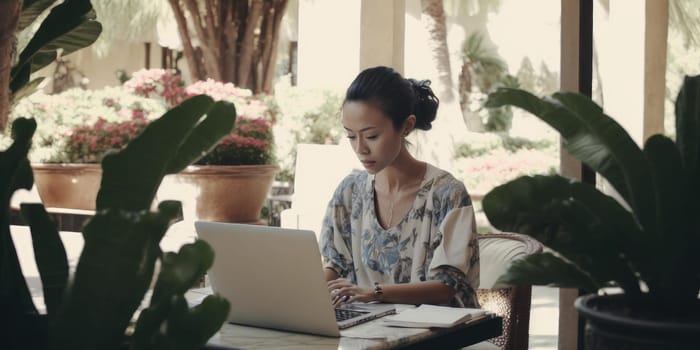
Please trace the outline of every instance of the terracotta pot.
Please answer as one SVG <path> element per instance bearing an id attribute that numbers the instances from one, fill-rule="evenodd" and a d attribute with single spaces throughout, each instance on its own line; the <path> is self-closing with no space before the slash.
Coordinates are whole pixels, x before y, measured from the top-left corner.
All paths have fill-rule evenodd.
<path id="1" fill-rule="evenodd" d="M 595 295 L 587 295 L 580 297 L 576 300 L 575 305 L 579 312 L 586 320 L 585 341 L 587 350 L 617 349 L 636 350 L 667 349 L 697 349 L 700 335 L 700 321 L 678 322 L 670 322 L 658 321 L 665 315 L 659 315 L 654 320 L 640 319 L 618 314 L 613 311 L 621 309 L 626 310 L 646 309 L 652 306 L 651 302 L 631 305 L 623 294 L 601 296 Z M 700 299 L 693 305 L 688 305 L 688 309 L 700 310 Z"/>
<path id="2" fill-rule="evenodd" d="M 94 210 L 97 193 L 100 187 L 102 171 L 100 164 L 57 164 L 32 164 L 32 168 L 34 176 L 35 185 L 43 203 L 46 207 L 67 208 L 73 209 Z"/>
<path id="3" fill-rule="evenodd" d="M 260 213 L 279 168 L 277 165 L 249 165 L 245 166 L 190 166 L 185 170 L 179 173 L 166 176 L 163 181 L 157 195 L 158 202 L 168 199 L 181 200 L 183 207 L 184 221 L 204 220 L 211 221 L 245 223 L 260 224 Z"/>

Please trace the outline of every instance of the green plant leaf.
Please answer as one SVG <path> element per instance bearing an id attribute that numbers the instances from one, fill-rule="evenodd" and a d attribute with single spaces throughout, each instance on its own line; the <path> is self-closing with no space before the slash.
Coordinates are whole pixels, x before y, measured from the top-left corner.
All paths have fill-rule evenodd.
<path id="1" fill-rule="evenodd" d="M 44 77 L 40 77 L 28 82 L 26 82 L 20 86 L 18 91 L 13 91 L 11 105 L 15 104 L 20 100 L 32 94 L 36 91 L 38 87 L 45 78 Z"/>
<path id="2" fill-rule="evenodd" d="M 691 179 L 696 179 L 700 178 L 700 136 L 700 100 L 700 76 L 686 76 L 675 103 L 676 125 L 676 142 L 685 166 Z M 700 190 L 700 186 L 696 180 L 694 190 Z M 698 196 L 700 192 L 694 192 Z"/>
<path id="3" fill-rule="evenodd" d="M 162 268 L 148 308 L 144 310 L 139 317 L 134 334 L 134 349 L 149 349 L 161 346 L 168 348 L 188 349 L 200 347 L 218 330 L 227 317 L 229 308 L 228 301 L 220 297 L 208 298 L 201 304 L 190 310 L 183 296 L 186 291 L 197 281 L 201 278 L 213 263 L 214 252 L 206 242 L 198 240 L 191 244 L 187 244 L 180 248 L 179 253 L 170 253 L 164 254 Z"/>
<path id="4" fill-rule="evenodd" d="M 7 213 L 9 209 L 9 202 L 13 193 L 19 189 L 24 189 L 29 190 L 33 185 L 33 175 L 27 157 L 31 144 L 31 139 L 36 129 L 36 122 L 34 119 L 18 118 L 12 123 L 11 131 L 11 135 L 14 141 L 10 147 L 3 153 L 0 159 L 2 166 L 0 169 L 0 174 L 3 184 L 10 185 L 2 190 L 2 208 L 3 212 Z"/>
<path id="5" fill-rule="evenodd" d="M 24 29 L 34 22 L 43 12 L 56 2 L 56 0 L 24 0 L 23 5 L 20 16 L 18 30 L 20 31 Z"/>
<path id="6" fill-rule="evenodd" d="M 13 94 L 18 91 L 22 89 L 30 80 L 31 70 L 31 65 L 26 65 L 22 67 L 22 68 L 12 72 L 12 78 L 10 82 L 10 90 Z"/>
<path id="7" fill-rule="evenodd" d="M 532 236 L 544 243 L 555 240 L 561 227 L 557 212 L 552 208 L 560 205 L 560 202 L 570 197 L 570 180 L 560 176 L 524 176 L 494 188 L 485 195 L 482 201 L 484 211 L 491 224 L 500 230 L 510 232 L 516 232 Z"/>
<path id="8" fill-rule="evenodd" d="M 85 241 L 79 262 L 76 268 L 72 285 L 67 289 L 64 301 L 52 324 L 50 331 L 50 337 L 56 348 L 77 349 L 94 349 L 111 348 L 122 342 L 127 325 L 140 304 L 153 276 L 155 261 L 161 254 L 159 243 L 171 223 L 175 220 L 180 209 L 179 202 L 165 201 L 159 204 L 158 212 L 128 211 L 116 209 L 107 209 L 100 211 L 88 222 L 83 231 Z"/>
<path id="9" fill-rule="evenodd" d="M 42 68 L 47 66 L 55 61 L 59 54 L 55 51 L 46 51 L 44 52 L 39 52 L 35 54 L 31 62 L 30 69 L 31 72 L 36 72 Z"/>
<path id="10" fill-rule="evenodd" d="M 193 243 L 184 245 L 180 249 L 178 253 L 165 253 L 162 260 L 162 270 L 159 276 L 153 295 L 152 301 L 165 299 L 169 299 L 172 295 L 183 294 L 194 285 L 203 276 L 213 263 L 214 259 L 214 253 L 210 246 L 204 241 L 198 240 Z"/>
<path id="11" fill-rule="evenodd" d="M 517 232 L 529 235 L 557 252 L 587 274 L 600 285 L 615 281 L 632 294 L 639 294 L 639 288 L 634 271 L 630 270 L 626 255 L 622 257 L 618 254 L 637 247 L 627 245 L 624 238 L 630 235 L 639 235 L 639 229 L 631 214 L 624 209 L 614 199 L 603 194 L 590 185 L 573 182 L 560 176 L 539 176 L 524 176 L 495 188 L 486 195 L 482 202 L 484 210 L 489 220 L 495 227 L 505 231 Z M 634 255 L 648 256 L 641 252 L 633 251 Z"/>
<path id="12" fill-rule="evenodd" d="M 29 225 L 31 232 L 35 259 L 42 283 L 45 304 L 47 309 L 47 314 L 51 317 L 57 310 L 59 306 L 67 283 L 68 275 L 68 262 L 66 252 L 55 223 L 50 218 L 43 205 L 39 203 L 21 203 L 21 212 L 26 221 Z"/>
<path id="13" fill-rule="evenodd" d="M 171 337 L 176 349 L 191 349 L 200 347 L 220 329 L 222 324 L 226 321 L 230 310 L 230 303 L 224 298 L 217 295 L 209 295 L 200 304 L 195 306 L 191 309 L 185 309 L 186 312 L 178 312 L 173 314 L 168 323 L 168 333 Z M 184 303 L 184 297 L 180 298 Z"/>
<path id="14" fill-rule="evenodd" d="M 30 41 L 20 54 L 18 63 L 12 68 L 11 79 L 14 92 L 18 89 L 20 84 L 13 82 L 17 80 L 23 80 L 28 68 L 32 73 L 51 62 L 48 58 L 56 55 L 56 51 L 60 49 L 64 56 L 92 44 L 99 36 L 102 30 L 101 24 L 95 20 L 95 14 L 89 0 L 66 0 L 52 9 Z"/>
<path id="15" fill-rule="evenodd" d="M 36 122 L 32 119 L 17 118 L 12 124 L 12 137 L 14 141 L 7 150 L 0 152 L 0 184 L 2 182 L 0 204 L 2 213 L 0 217 L 0 311 L 0 324 L 6 326 L 6 334 L 29 336 L 36 331 L 23 322 L 26 318 L 36 316 L 38 312 L 33 302 L 19 263 L 16 249 L 11 236 L 9 215 L 10 209 L 10 199 L 17 189 L 30 189 L 33 184 L 33 178 L 30 166 L 26 157 L 30 146 L 32 136 L 36 128 Z"/>
<path id="16" fill-rule="evenodd" d="M 647 234 L 656 235 L 657 230 L 654 192 L 648 190 L 653 184 L 648 163 L 642 151 L 623 128 L 615 121 L 603 113 L 602 109 L 587 97 L 574 93 L 556 93 L 550 98 L 540 99 L 524 90 L 500 88 L 497 92 L 490 94 L 486 106 L 491 107 L 499 107 L 507 105 L 514 105 L 533 114 L 557 130 L 564 139 L 564 146 L 572 155 L 606 178 L 632 208 L 635 215 L 644 228 Z"/>
<path id="17" fill-rule="evenodd" d="M 494 288 L 497 288 L 514 285 L 533 285 L 550 286 L 562 288 L 579 288 L 591 294 L 603 286 L 597 284 L 586 274 L 573 265 L 550 253 L 539 253 L 526 256 L 513 262 L 506 273 L 500 276 L 496 282 Z"/>
<path id="18" fill-rule="evenodd" d="M 700 261 L 696 250 L 700 242 L 694 223 L 697 219 L 697 212 L 692 211 L 692 203 L 698 201 L 688 190 L 697 179 L 693 180 L 689 179 L 679 150 L 671 139 L 662 135 L 654 135 L 647 140 L 644 150 L 652 167 L 655 185 L 653 189 L 657 193 L 658 205 L 657 217 L 661 227 L 663 227 L 662 236 L 655 250 L 658 260 L 654 263 L 657 267 L 656 274 L 645 280 L 648 284 L 650 293 L 659 293 L 669 307 L 683 308 L 687 301 L 697 297 L 698 289 L 697 281 L 687 277 L 698 273 Z"/>
<path id="19" fill-rule="evenodd" d="M 211 150 L 215 147 L 219 140 L 231 133 L 236 119 L 236 113 L 235 106 L 227 102 L 221 101 L 215 103 L 211 108 L 208 114 L 208 118 L 199 123 L 182 145 L 177 155 L 171 160 L 166 169 L 166 173 L 171 174 L 181 171 Z"/>
<path id="20" fill-rule="evenodd" d="M 696 199 L 700 197 L 700 147 L 700 76 L 686 76 L 675 103 L 676 121 L 676 144 L 680 152 L 686 173 L 689 180 L 684 192 L 688 198 L 686 216 L 689 220 L 690 230 L 685 235 L 687 248 L 700 246 L 700 202 Z M 694 289 L 696 294 L 700 286 L 700 254 L 694 254 L 694 260 L 683 267 L 696 267 L 688 276 L 697 276 L 693 278 L 688 278 L 685 282 L 692 285 L 690 289 Z"/>
<path id="21" fill-rule="evenodd" d="M 200 154 L 214 146 L 219 139 L 211 139 L 207 142 L 192 143 L 188 140 L 195 130 L 201 131 L 198 127 L 205 120 L 212 118 L 202 129 L 207 130 L 213 127 L 230 132 L 229 123 L 220 115 L 227 114 L 226 110 L 206 95 L 199 95 L 188 99 L 172 109 L 160 118 L 150 123 L 140 135 L 129 143 L 127 147 L 118 153 L 106 155 L 102 162 L 103 176 L 100 190 L 97 197 L 96 207 L 98 210 L 106 208 L 122 208 L 132 210 L 144 210 L 149 208 L 164 175 L 174 167 L 171 163 L 176 158 L 178 164 L 183 164 L 187 157 L 180 154 L 192 155 Z M 202 138 L 202 133 L 198 132 L 196 136 Z"/>
<path id="22" fill-rule="evenodd" d="M 568 240 L 556 241 L 551 244 L 552 249 L 587 273 L 598 285 L 607 285 L 614 284 L 620 286 L 631 297 L 639 296 L 641 292 L 636 273 L 630 266 L 630 262 L 626 253 L 629 247 L 622 237 L 627 233 L 616 230 L 618 221 L 624 218 L 614 218 L 612 222 L 601 219 L 601 212 L 611 205 L 621 208 L 618 203 L 611 199 L 607 203 L 599 198 L 595 198 L 601 202 L 594 202 L 592 207 L 575 197 L 571 200 L 564 201 L 561 210 L 561 218 L 564 228 L 564 235 Z M 603 194 L 594 190 L 592 186 L 587 185 L 589 195 L 605 196 Z M 626 216 L 631 216 L 628 212 Z"/>

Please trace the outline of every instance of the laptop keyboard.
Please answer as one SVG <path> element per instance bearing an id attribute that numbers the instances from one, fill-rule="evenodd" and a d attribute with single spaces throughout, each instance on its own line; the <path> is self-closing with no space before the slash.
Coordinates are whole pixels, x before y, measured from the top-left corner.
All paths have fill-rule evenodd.
<path id="1" fill-rule="evenodd" d="M 353 310 L 343 309 L 336 308 L 335 311 L 336 315 L 336 319 L 338 322 L 350 319 L 367 313 L 367 312 Z"/>

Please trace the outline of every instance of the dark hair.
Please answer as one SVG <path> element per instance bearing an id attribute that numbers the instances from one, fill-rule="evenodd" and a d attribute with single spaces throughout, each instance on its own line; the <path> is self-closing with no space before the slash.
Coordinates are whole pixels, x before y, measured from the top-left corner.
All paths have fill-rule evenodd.
<path id="1" fill-rule="evenodd" d="M 380 109 L 391 118 L 395 128 L 399 129 L 411 114 L 416 115 L 416 123 L 415 128 L 423 130 L 430 130 L 435 119 L 439 101 L 431 89 L 429 80 L 422 80 L 406 79 L 393 69 L 388 67 L 379 66 L 363 70 L 355 79 L 347 89 L 343 105 L 349 101 L 360 101 L 369 103 Z"/>

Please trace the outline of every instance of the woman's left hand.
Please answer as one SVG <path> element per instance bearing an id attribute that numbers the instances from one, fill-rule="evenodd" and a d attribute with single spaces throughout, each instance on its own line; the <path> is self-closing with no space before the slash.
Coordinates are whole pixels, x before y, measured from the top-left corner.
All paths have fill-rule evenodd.
<path id="1" fill-rule="evenodd" d="M 331 293 L 331 300 L 333 305 L 336 306 L 346 303 L 351 303 L 356 301 L 363 302 L 369 302 L 374 300 L 375 298 L 373 289 L 361 288 L 353 284 L 349 280 L 342 278 L 328 281 L 328 288 Z"/>

